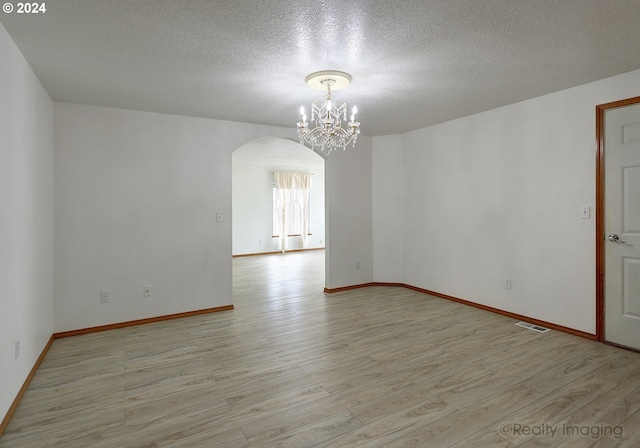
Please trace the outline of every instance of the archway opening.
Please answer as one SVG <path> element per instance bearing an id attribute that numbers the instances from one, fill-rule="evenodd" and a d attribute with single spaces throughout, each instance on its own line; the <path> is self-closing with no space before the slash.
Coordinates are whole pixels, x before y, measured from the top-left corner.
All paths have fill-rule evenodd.
<path id="1" fill-rule="evenodd" d="M 234 258 L 234 302 L 236 293 L 237 276 L 244 265 L 251 264 L 250 272 L 256 276 L 270 276 L 277 282 L 276 275 L 284 271 L 278 266 L 287 266 L 287 282 L 281 279 L 280 288 L 287 284 L 292 285 L 292 278 L 312 280 L 313 287 L 323 288 L 325 283 L 325 262 L 324 249 L 327 245 L 325 227 L 325 161 L 323 157 L 306 147 L 288 139 L 275 137 L 266 137 L 251 141 L 239 147 L 232 154 L 232 254 Z M 312 179 L 306 219 L 308 227 L 304 244 L 300 232 L 288 231 L 284 238 L 286 250 L 282 253 L 282 243 L 276 222 L 274 171 L 310 173 Z M 309 272 L 313 272 L 313 279 L 309 279 Z M 305 270 L 301 270 L 301 264 L 306 265 Z M 292 262 L 294 257 L 298 257 L 298 261 Z"/>

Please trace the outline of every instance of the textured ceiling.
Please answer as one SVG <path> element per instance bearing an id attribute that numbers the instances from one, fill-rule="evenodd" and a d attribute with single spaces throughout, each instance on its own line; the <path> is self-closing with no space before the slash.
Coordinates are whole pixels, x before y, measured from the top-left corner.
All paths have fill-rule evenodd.
<path id="1" fill-rule="evenodd" d="M 54 100 L 272 125 L 296 127 L 299 106 L 321 101 L 323 95 L 306 87 L 304 77 L 313 71 L 332 69 L 345 71 L 353 75 L 352 85 L 336 94 L 338 100 L 358 105 L 362 134 L 380 135 L 404 132 L 640 68 L 640 0 L 220 0 L 48 0 L 46 14 L 0 14 L 0 20 Z"/>

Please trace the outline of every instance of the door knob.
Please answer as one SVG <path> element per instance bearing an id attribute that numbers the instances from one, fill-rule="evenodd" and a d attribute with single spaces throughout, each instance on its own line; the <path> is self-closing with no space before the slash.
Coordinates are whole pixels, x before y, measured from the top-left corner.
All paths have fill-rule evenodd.
<path id="1" fill-rule="evenodd" d="M 608 240 L 612 242 L 621 243 L 627 243 L 624 241 L 620 240 L 618 235 L 616 234 L 611 234 L 608 236 Z"/>

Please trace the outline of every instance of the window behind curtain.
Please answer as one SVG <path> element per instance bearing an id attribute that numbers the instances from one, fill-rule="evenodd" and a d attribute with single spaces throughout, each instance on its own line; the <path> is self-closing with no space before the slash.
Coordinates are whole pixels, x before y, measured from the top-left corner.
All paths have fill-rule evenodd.
<path id="1" fill-rule="evenodd" d="M 287 211 L 286 216 L 287 222 L 288 236 L 296 236 L 302 234 L 303 223 L 302 219 L 306 219 L 307 224 L 308 234 L 311 234 L 309 214 L 310 207 L 308 207 L 306 216 L 303 216 L 302 208 L 302 204 L 300 200 L 300 194 L 296 194 L 293 190 L 288 196 L 289 200 L 287 204 Z M 280 230 L 278 215 L 279 212 L 277 206 L 277 190 L 274 186 L 272 193 L 272 234 L 274 237 L 279 236 Z"/>
<path id="2" fill-rule="evenodd" d="M 303 249 L 307 247 L 308 243 L 308 217 L 310 193 L 312 182 L 311 174 L 302 172 L 278 171 L 274 171 L 274 185 L 275 189 L 274 214 L 277 218 L 278 225 L 277 236 L 279 240 L 278 245 L 279 249 L 284 253 L 287 249 L 287 235 L 293 235 L 296 228 L 299 236 L 298 247 Z"/>

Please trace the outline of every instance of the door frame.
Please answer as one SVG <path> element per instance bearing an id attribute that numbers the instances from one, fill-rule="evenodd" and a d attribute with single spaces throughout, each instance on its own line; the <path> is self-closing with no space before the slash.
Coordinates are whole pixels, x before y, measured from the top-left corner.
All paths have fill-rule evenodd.
<path id="1" fill-rule="evenodd" d="M 605 198 L 604 133 L 604 124 L 605 112 L 608 110 L 640 103 L 640 96 L 603 104 L 596 106 L 596 209 L 595 213 L 596 225 L 596 339 L 601 342 L 605 342 L 612 345 L 617 345 L 605 341 L 605 286 L 604 282 L 605 258 Z"/>

